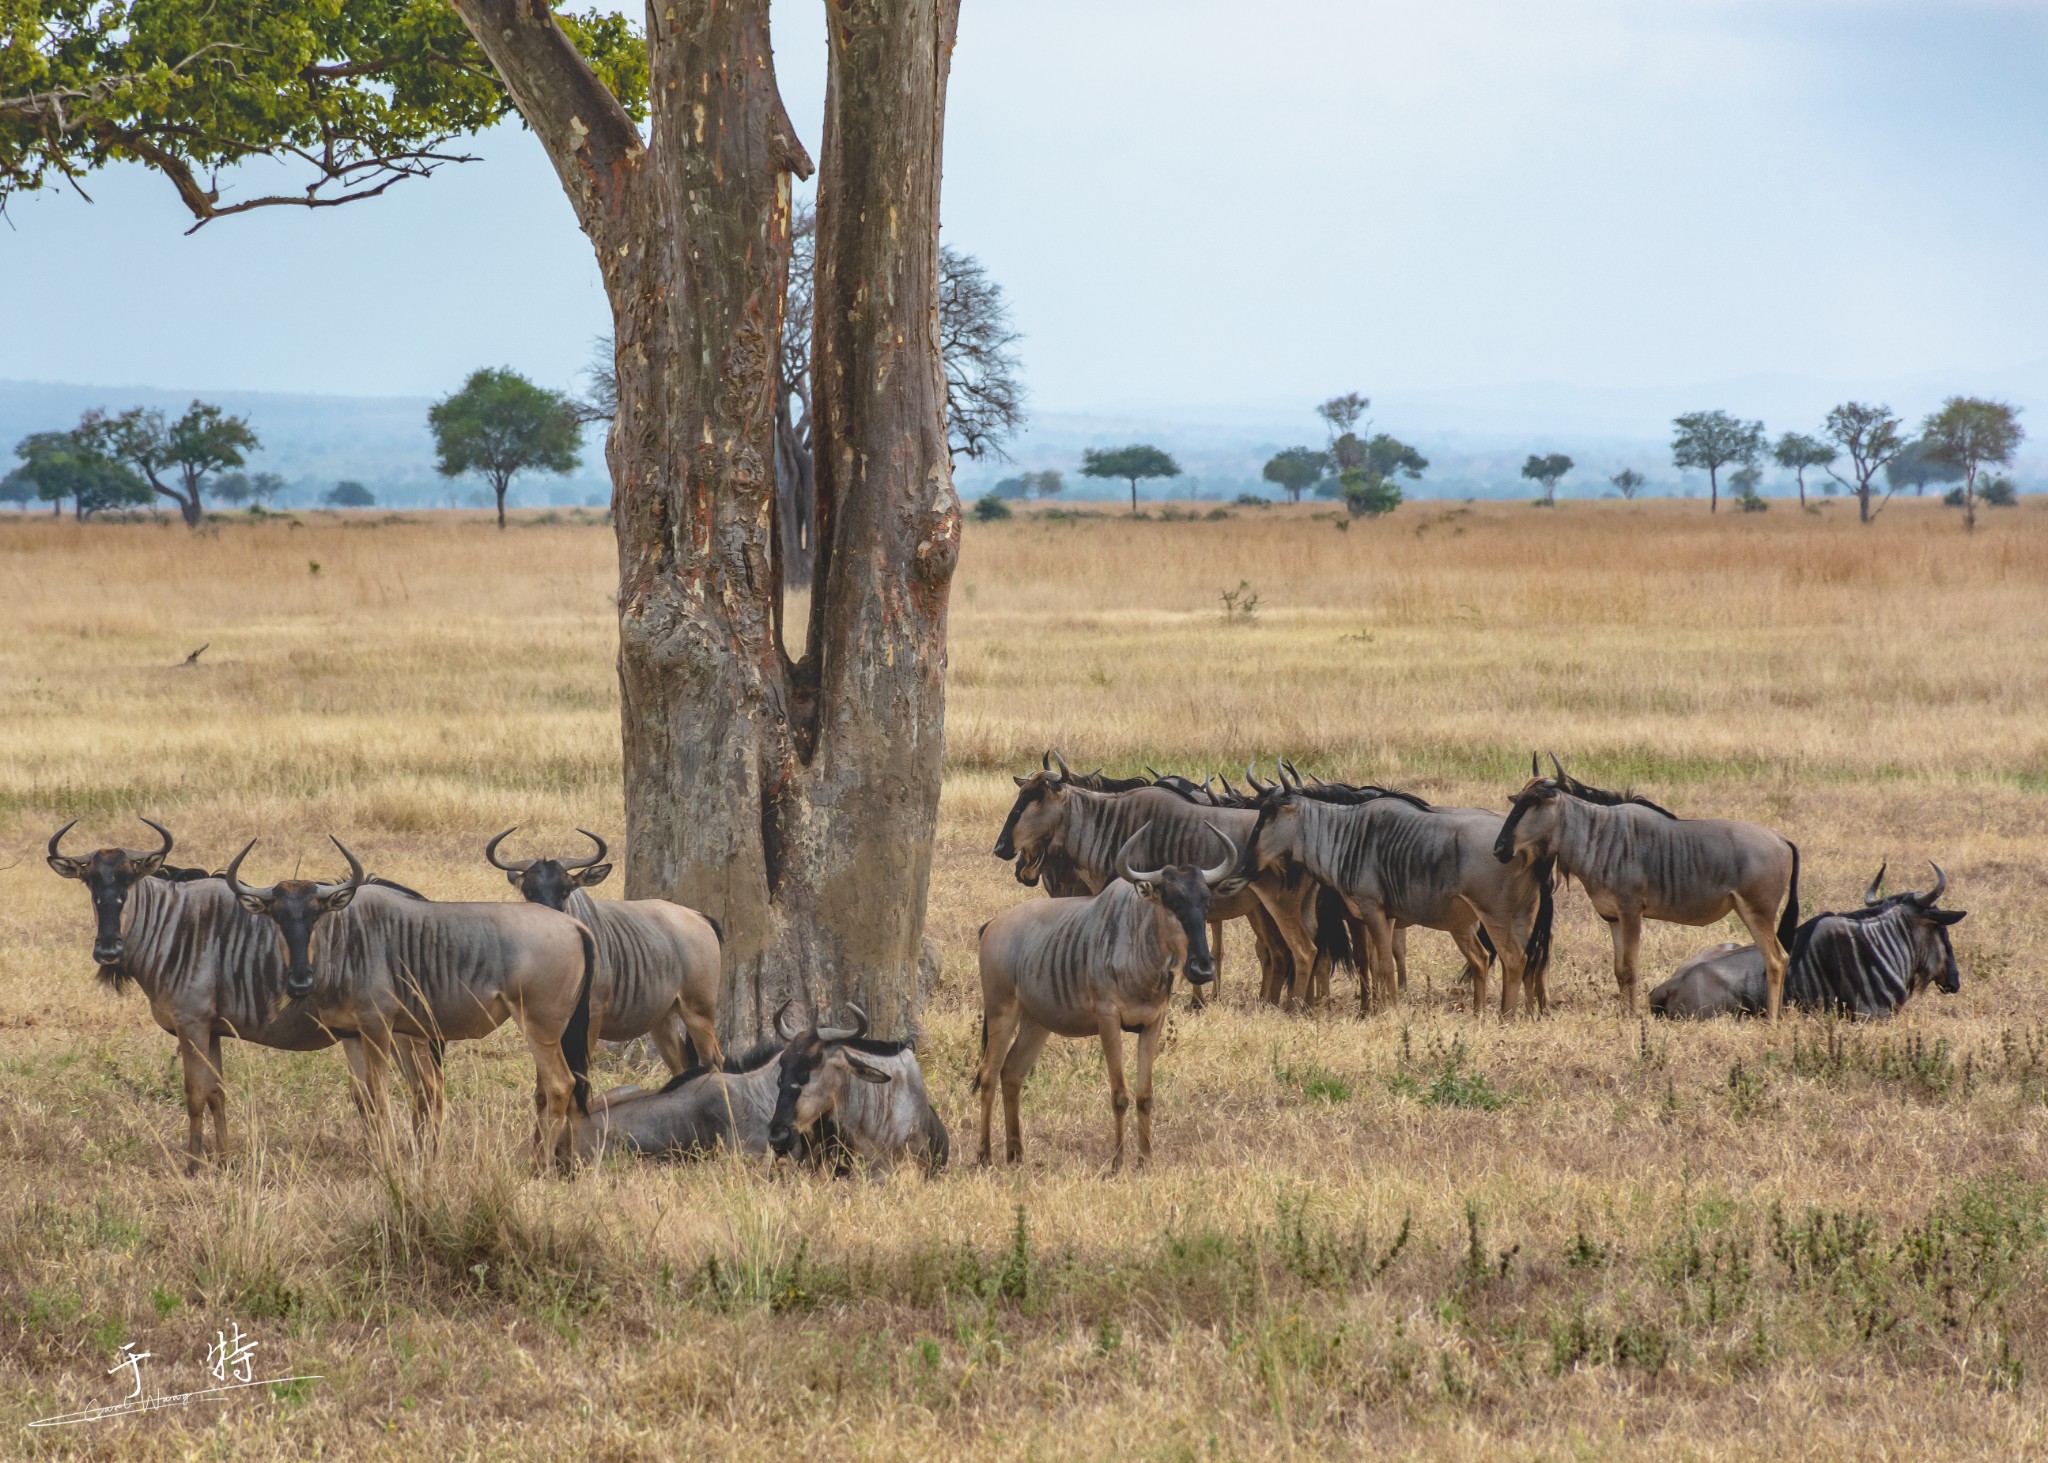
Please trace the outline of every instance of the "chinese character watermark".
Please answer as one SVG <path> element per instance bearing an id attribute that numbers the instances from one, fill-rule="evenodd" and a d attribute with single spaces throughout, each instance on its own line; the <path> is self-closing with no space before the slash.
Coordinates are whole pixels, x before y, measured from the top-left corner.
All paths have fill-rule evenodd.
<path id="1" fill-rule="evenodd" d="M 218 1385 L 189 1392 L 145 1397 L 141 1363 L 152 1358 L 153 1353 L 136 1350 L 136 1342 L 122 1343 L 116 1364 L 106 1370 L 109 1376 L 128 1371 L 134 1384 L 128 1396 L 119 1402 L 35 1420 L 27 1425 L 31 1428 L 61 1427 L 202 1402 L 226 1400 L 230 1394 L 247 1388 L 322 1380 L 317 1374 L 255 1378 L 252 1358 L 259 1343 L 243 1334 L 238 1322 L 230 1318 L 225 1329 L 219 1330 L 206 1358 L 209 1373 Z"/>

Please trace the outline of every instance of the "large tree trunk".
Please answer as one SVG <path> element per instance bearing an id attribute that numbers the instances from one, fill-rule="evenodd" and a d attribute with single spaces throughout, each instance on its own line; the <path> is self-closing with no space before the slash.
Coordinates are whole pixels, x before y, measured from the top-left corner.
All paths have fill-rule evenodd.
<path id="1" fill-rule="evenodd" d="M 626 894 L 677 898 L 721 922 L 726 958 L 720 1037 L 737 1042 L 764 1028 L 792 996 L 821 1014 L 849 999 L 862 1004 L 880 1035 L 905 1035 L 916 1018 L 920 945 L 941 771 L 947 593 L 958 549 L 959 513 L 946 449 L 936 313 L 940 142 L 958 0 L 828 0 L 830 75 L 818 220 L 813 435 L 818 530 L 808 640 L 800 662 L 785 654 L 776 505 L 776 360 L 790 247 L 790 176 L 811 171 L 775 88 L 767 0 L 692 0 L 649 11 L 651 120 L 646 145 L 535 0 L 455 0 L 550 155 L 594 245 L 614 311 L 619 403 L 608 446 L 619 548 L 619 665 L 627 822 Z"/>

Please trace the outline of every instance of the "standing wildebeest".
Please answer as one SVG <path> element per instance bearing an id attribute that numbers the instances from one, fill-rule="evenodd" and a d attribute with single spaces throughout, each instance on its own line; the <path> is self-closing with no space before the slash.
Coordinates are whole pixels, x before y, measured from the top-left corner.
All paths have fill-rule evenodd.
<path id="1" fill-rule="evenodd" d="M 1175 974 L 1184 970 L 1191 984 L 1205 984 L 1215 976 L 1204 927 L 1212 892 L 1228 893 L 1239 854 L 1227 834 L 1210 830 L 1229 849 L 1226 859 L 1211 869 L 1183 864 L 1145 873 L 1131 868 L 1131 851 L 1145 836 L 1142 827 L 1131 834 L 1115 857 L 1118 881 L 1091 898 L 1061 898 L 1015 906 L 994 917 L 980 931 L 979 957 L 983 994 L 983 1054 L 976 1080 L 981 1096 L 981 1163 L 990 1163 L 992 1107 L 998 1070 L 1002 1080 L 1008 1161 L 1021 1160 L 1019 1091 L 1049 1036 L 1100 1037 L 1108 1070 L 1116 1132 L 1114 1168 L 1123 1162 L 1125 1114 L 1131 1102 L 1123 1071 L 1122 1034 L 1138 1033 L 1136 1091 L 1139 1160 L 1150 1158 L 1153 1068 Z"/>
<path id="2" fill-rule="evenodd" d="M 622 1042 L 650 1035 L 672 1075 L 702 1063 L 717 1065 L 723 1057 L 715 1032 L 715 1013 L 721 974 L 721 936 L 716 923 L 696 911 L 662 899 L 599 902 L 583 891 L 604 881 L 611 872 L 605 840 L 579 828 L 596 846 L 594 855 L 580 862 L 549 857 L 505 862 L 496 851 L 515 825 L 488 841 L 484 855 L 529 902 L 566 913 L 588 927 L 597 941 L 598 958 L 590 1005 L 593 1038 Z"/>
<path id="3" fill-rule="evenodd" d="M 1141 830 L 1145 838 L 1132 856 L 1154 866 L 1191 864 L 1206 855 L 1212 832 L 1221 832 L 1240 848 L 1247 842 L 1258 815 L 1247 807 L 1206 805 L 1176 786 L 1136 780 L 1136 784 L 1070 776 L 1063 771 L 1042 771 L 1017 780 L 1019 792 L 994 848 L 995 857 L 1016 860 L 1016 879 L 1029 887 L 1042 881 L 1055 898 L 1096 894 L 1116 883 L 1118 852 Z M 1348 958 L 1348 948 L 1329 944 L 1342 930 L 1332 922 L 1310 923 L 1317 888 L 1279 872 L 1259 876 L 1211 902 L 1207 918 L 1212 927 L 1242 917 L 1251 923 L 1264 976 L 1261 995 L 1271 1001 L 1292 1000 L 1296 970 L 1310 970 L 1320 954 Z M 1114 790 L 1099 790 L 1098 780 Z"/>
<path id="4" fill-rule="evenodd" d="M 340 885 L 293 879 L 260 889 L 242 885 L 237 874 L 254 840 L 236 855 L 223 876 L 246 910 L 269 917 L 286 955 L 285 992 L 294 1001 L 309 997 L 320 1022 L 339 1031 L 366 1114 L 380 1134 L 386 1130 L 385 1076 L 395 1044 L 421 1123 L 436 1131 L 443 1113 L 440 1072 L 415 1058 L 414 1043 L 482 1039 L 509 1019 L 517 1021 L 533 1055 L 536 1071 L 536 1159 L 545 1163 L 567 1141 L 570 1107 L 586 1107 L 590 1001 L 597 946 L 588 928 L 566 915 L 536 904 L 443 903 L 418 899 L 367 882 L 360 860 L 336 839 L 351 873 Z"/>
<path id="5" fill-rule="evenodd" d="M 577 1152 L 588 1157 L 613 1143 L 653 1157 L 698 1157 L 720 1148 L 746 1155 L 773 1154 L 844 1173 L 857 1161 L 878 1169 L 913 1159 L 929 1174 L 944 1166 L 948 1150 L 947 1131 L 930 1104 L 917 1059 L 906 1043 L 868 1039 L 865 1013 L 852 1006 L 855 1026 L 787 1032 L 783 1025 L 788 1005 L 776 1014 L 776 1037 L 713 1069 L 698 1066 L 651 1093 L 622 1087 L 593 1100 L 591 1114 L 578 1122 Z"/>
<path id="6" fill-rule="evenodd" d="M 1829 1012 L 1868 1019 L 1890 1016 L 1911 996 L 1932 984 L 1949 995 L 1959 990 L 1960 980 L 1948 932 L 1967 912 L 1934 907 L 1946 888 L 1946 875 L 1934 864 L 1936 883 L 1926 894 L 1909 892 L 1880 900 L 1883 867 L 1864 894 L 1864 908 L 1851 912 L 1822 914 L 1801 924 L 1791 940 L 1784 989 L 1784 1003 L 1799 1010 Z M 1764 1014 L 1767 1009 L 1765 962 L 1757 947 L 1729 942 L 1693 955 L 1647 997 L 1652 1014 L 1669 1017 Z"/>
<path id="7" fill-rule="evenodd" d="M 1525 983 L 1539 1010 L 1547 1007 L 1546 974 L 1550 949 L 1552 869 L 1545 860 L 1526 860 L 1505 867 L 1490 855 L 1503 819 L 1484 810 L 1434 807 L 1418 797 L 1377 787 L 1296 786 L 1270 789 L 1262 796 L 1253 837 L 1252 864 L 1264 870 L 1298 865 L 1309 877 L 1336 891 L 1365 928 L 1368 959 L 1361 983 L 1361 1011 L 1389 1008 L 1397 1001 L 1395 937 L 1401 925 L 1417 925 L 1449 932 L 1466 963 L 1473 1013 L 1483 1009 L 1487 969 L 1496 953 L 1502 964 L 1501 1010 L 1504 1017 L 1522 1010 Z"/>
<path id="8" fill-rule="evenodd" d="M 1560 872 L 1577 880 L 1612 933 L 1616 979 L 1624 1010 L 1635 1011 L 1637 955 L 1644 918 L 1695 926 L 1712 924 L 1733 911 L 1744 923 L 1765 959 L 1768 1015 L 1776 1020 L 1782 1000 L 1788 946 L 1798 923 L 1799 850 L 1787 839 L 1758 825 L 1739 821 L 1682 819 L 1644 798 L 1593 788 L 1567 775 L 1554 757 L 1555 777 L 1534 776 L 1514 800 L 1494 849 L 1500 862 L 1555 860 Z M 1775 931 L 1771 919 L 1783 904 Z"/>
<path id="9" fill-rule="evenodd" d="M 48 864 L 57 874 L 83 882 L 91 895 L 97 923 L 93 954 L 102 981 L 118 994 L 132 981 L 144 992 L 156 1023 L 176 1037 L 183 1070 L 188 1122 L 188 1171 L 196 1172 L 204 1153 L 204 1115 L 211 1113 L 215 1156 L 225 1153 L 225 1097 L 222 1086 L 222 1037 L 232 1037 L 281 1050 L 312 1051 L 332 1045 L 338 1037 L 316 1021 L 307 1002 L 284 999 L 285 973 L 270 926 L 244 911 L 226 884 L 199 871 L 164 869 L 174 839 L 160 824 L 143 819 L 163 840 L 156 852 L 104 847 L 80 858 L 62 855 L 59 843 L 77 820 L 57 831 L 48 842 Z"/>

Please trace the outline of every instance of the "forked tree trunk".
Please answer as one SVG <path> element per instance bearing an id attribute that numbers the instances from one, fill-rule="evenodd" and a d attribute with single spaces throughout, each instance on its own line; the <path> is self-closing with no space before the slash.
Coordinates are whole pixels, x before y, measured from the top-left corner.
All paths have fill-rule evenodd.
<path id="1" fill-rule="evenodd" d="M 818 534 L 807 646 L 800 662 L 785 654 L 775 487 L 776 358 L 790 247 L 790 176 L 811 172 L 775 88 L 767 0 L 689 0 L 649 10 L 650 120 L 646 144 L 536 0 L 455 0 L 549 153 L 596 250 L 614 312 L 619 404 L 608 446 L 619 548 L 619 663 L 628 841 L 626 895 L 677 898 L 720 921 L 727 951 L 720 1034 L 733 1041 L 764 1029 L 787 996 L 819 1010 L 857 1000 L 881 1035 L 903 1035 L 916 1017 L 918 963 L 941 772 L 947 595 L 959 544 L 959 514 L 946 447 L 937 323 L 937 240 L 942 121 L 958 0 L 827 0 L 830 70 L 818 211 L 813 437 Z"/>

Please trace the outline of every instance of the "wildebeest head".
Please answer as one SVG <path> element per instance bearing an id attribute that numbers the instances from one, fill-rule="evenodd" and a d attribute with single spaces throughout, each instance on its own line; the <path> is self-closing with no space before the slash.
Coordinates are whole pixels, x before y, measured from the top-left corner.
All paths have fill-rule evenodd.
<path id="1" fill-rule="evenodd" d="M 1531 754 L 1531 778 L 1511 801 L 1511 810 L 1497 837 L 1494 848 L 1495 857 L 1502 863 L 1511 863 L 1519 853 L 1527 849 L 1539 860 L 1551 854 L 1559 820 L 1558 802 L 1567 789 L 1562 767 L 1553 754 L 1557 775 L 1550 777 L 1541 776 L 1536 754 Z"/>
<path id="2" fill-rule="evenodd" d="M 63 877 L 79 880 L 89 889 L 97 922 L 92 956 L 103 971 L 118 964 L 125 952 L 121 923 L 129 892 L 137 881 L 157 873 L 174 845 L 171 833 L 150 819 L 141 818 L 163 840 L 159 850 L 147 852 L 119 847 L 100 848 L 82 857 L 65 856 L 60 850 L 61 840 L 77 822 L 76 818 L 55 833 L 48 842 L 47 861 L 52 870 Z"/>
<path id="3" fill-rule="evenodd" d="M 1015 779 L 1019 791 L 993 850 L 995 857 L 1016 860 L 1015 878 L 1025 886 L 1036 886 L 1047 857 L 1062 852 L 1064 821 L 1069 793 L 1065 771 L 1048 769 Z"/>
<path id="4" fill-rule="evenodd" d="M 346 909 L 367 878 L 361 863 L 345 845 L 330 837 L 350 865 L 348 879 L 340 884 L 291 879 L 260 889 L 243 885 L 238 878 L 240 865 L 254 845 L 254 838 L 232 861 L 223 875 L 243 906 L 250 912 L 268 917 L 276 926 L 286 949 L 285 993 L 295 1001 L 309 994 L 315 981 L 310 938 L 321 917 Z"/>
<path id="5" fill-rule="evenodd" d="M 1130 862 L 1131 853 L 1149 830 L 1149 823 L 1132 834 L 1119 851 L 1116 862 L 1118 875 L 1132 884 L 1143 897 L 1156 903 L 1167 918 L 1162 922 L 1165 945 L 1192 985 L 1206 984 L 1215 978 L 1215 966 L 1207 938 L 1207 912 L 1214 893 L 1233 894 L 1247 881 L 1236 872 L 1241 857 L 1235 844 L 1212 824 L 1207 826 L 1226 847 L 1226 858 L 1209 870 L 1192 865 L 1173 865 L 1153 871 L 1134 870 Z"/>
<path id="6" fill-rule="evenodd" d="M 1864 894 L 1864 909 L 1840 917 L 1851 919 L 1868 919 L 1894 908 L 1905 909 L 1911 916 L 1912 971 L 1909 981 L 1909 994 L 1917 994 L 1931 984 L 1946 994 L 1956 994 L 1960 988 L 1960 977 L 1948 930 L 1967 916 L 1967 911 L 1940 909 L 1935 906 L 1946 889 L 1946 873 L 1930 860 L 1936 877 L 1934 885 L 1923 894 L 1909 891 L 1887 897 L 1880 897 L 1887 866 L 1882 865 Z M 1794 944 L 1797 952 L 1807 935 L 1802 926 L 1800 942 Z"/>
<path id="7" fill-rule="evenodd" d="M 551 858 L 506 861 L 497 856 L 498 846 L 516 829 L 516 824 L 492 838 L 485 848 L 486 859 L 491 865 L 504 871 L 513 887 L 519 890 L 526 901 L 544 905 L 558 911 L 566 911 L 568 897 L 575 889 L 594 887 L 609 877 L 613 866 L 606 861 L 608 850 L 605 840 L 587 830 L 577 829 L 595 845 L 595 851 L 589 858 L 579 861 Z"/>
<path id="8" fill-rule="evenodd" d="M 869 1022 L 860 1007 L 848 1004 L 856 1025 L 845 1028 L 820 1028 L 815 1025 L 794 1034 L 784 1026 L 790 1003 L 786 1003 L 775 1018 L 775 1033 L 787 1043 L 779 1060 L 776 1102 L 767 1134 L 772 1152 L 783 1157 L 826 1138 L 831 1129 L 831 1119 L 852 1080 L 879 1084 L 891 1081 L 891 1074 L 865 1061 L 851 1045 L 865 1038 Z"/>

